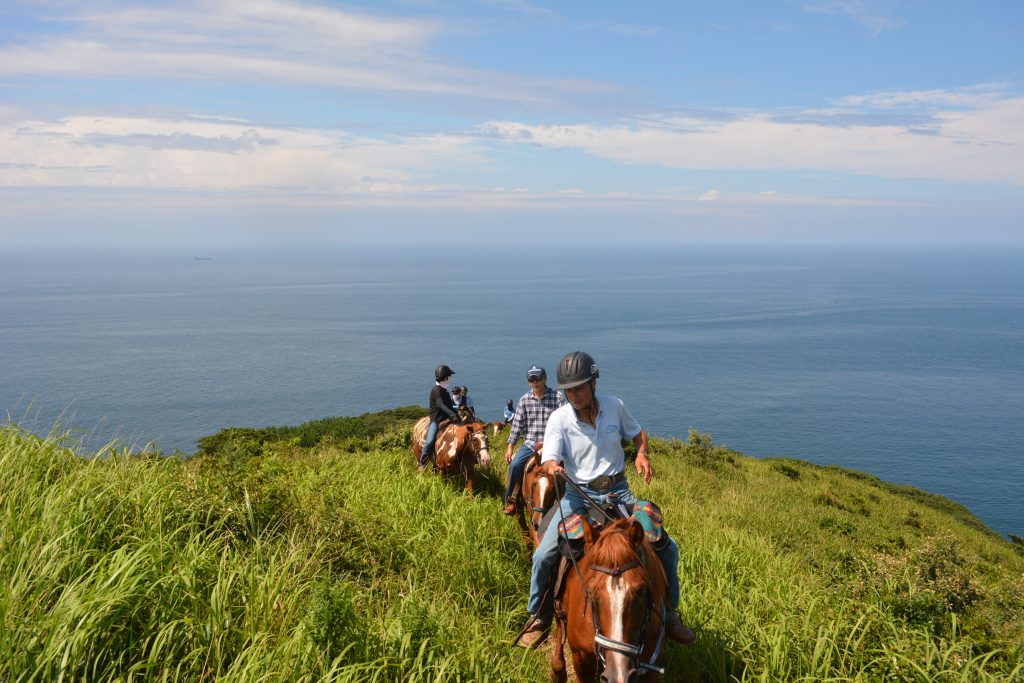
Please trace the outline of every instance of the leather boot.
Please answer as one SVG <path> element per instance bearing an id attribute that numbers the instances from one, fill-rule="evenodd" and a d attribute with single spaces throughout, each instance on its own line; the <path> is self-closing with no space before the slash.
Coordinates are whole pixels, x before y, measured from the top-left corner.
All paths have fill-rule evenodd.
<path id="1" fill-rule="evenodd" d="M 673 612 L 668 617 L 666 625 L 666 634 L 668 638 L 680 644 L 687 645 L 694 643 L 696 639 L 694 632 L 687 626 L 683 624 L 678 614 Z"/>
<path id="2" fill-rule="evenodd" d="M 547 638 L 550 621 L 546 622 L 534 616 L 531 616 L 528 628 L 523 633 L 517 641 L 518 646 L 529 649 L 534 649 L 540 646 Z"/>

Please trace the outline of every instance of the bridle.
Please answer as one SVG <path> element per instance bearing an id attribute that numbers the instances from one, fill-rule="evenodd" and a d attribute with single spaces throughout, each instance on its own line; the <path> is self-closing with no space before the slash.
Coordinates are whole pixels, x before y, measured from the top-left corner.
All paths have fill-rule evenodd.
<path id="1" fill-rule="evenodd" d="M 482 462 L 481 453 L 486 454 L 489 461 L 489 447 L 487 435 L 485 430 L 477 431 L 469 429 L 467 436 L 471 448 L 477 460 Z M 478 434 L 483 445 L 478 447 L 477 442 L 477 436 Z"/>
<path id="2" fill-rule="evenodd" d="M 610 650 L 630 657 L 636 669 L 644 672 L 655 671 L 663 675 L 666 671 L 655 663 L 659 656 L 664 643 L 666 623 L 666 607 L 662 600 L 659 611 L 659 629 L 657 638 L 651 654 L 645 662 L 640 659 L 647 640 L 647 627 L 654 612 L 654 607 L 649 588 L 645 591 L 647 605 L 637 644 L 611 639 L 601 634 L 596 601 L 581 578 L 581 582 L 591 614 L 595 637 L 595 649 L 602 666 L 606 665 L 604 652 Z M 647 578 L 646 554 L 642 550 L 633 552 L 636 559 L 615 567 L 608 567 L 592 564 L 588 565 L 588 570 L 608 574 L 616 584 L 622 575 L 629 571 L 640 569 Z M 613 532 L 625 535 L 624 530 Z"/>
<path id="3" fill-rule="evenodd" d="M 540 521 L 551 506 L 543 507 L 543 500 L 537 501 L 537 490 L 542 480 L 550 480 L 554 490 L 555 501 L 557 500 L 558 490 L 557 484 L 553 477 L 540 473 L 531 478 L 530 488 L 524 497 L 532 512 L 531 517 L 531 524 L 535 531 L 539 532 Z"/>
<path id="4" fill-rule="evenodd" d="M 569 557 L 585 596 L 584 610 L 589 608 L 595 635 L 595 650 L 602 667 L 606 665 L 604 652 L 610 650 L 630 657 L 637 671 L 654 671 L 663 676 L 666 670 L 656 664 L 664 644 L 667 623 L 665 603 L 662 599 L 658 612 L 659 620 L 658 634 L 650 656 L 645 661 L 641 661 L 647 634 L 647 626 L 654 611 L 650 590 L 646 591 L 647 607 L 637 644 L 611 639 L 601 634 L 595 600 L 589 590 L 575 558 L 570 552 Z M 635 560 L 611 568 L 593 564 L 588 564 L 587 569 L 610 575 L 616 583 L 625 572 L 640 569 L 648 578 L 646 553 L 634 550 Z M 569 477 L 561 477 L 592 505 L 592 508 L 603 514 L 606 524 L 612 520 L 608 513 L 574 482 Z M 615 532 L 625 535 L 625 531 L 621 529 Z"/>

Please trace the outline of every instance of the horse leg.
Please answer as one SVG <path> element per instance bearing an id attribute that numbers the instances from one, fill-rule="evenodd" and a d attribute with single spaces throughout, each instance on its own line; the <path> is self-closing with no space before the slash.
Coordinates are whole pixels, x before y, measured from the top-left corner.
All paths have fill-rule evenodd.
<path id="1" fill-rule="evenodd" d="M 521 509 L 516 515 L 516 519 L 519 525 L 526 545 L 528 550 L 532 550 L 534 546 L 533 541 L 528 524 L 525 511 Z"/>
<path id="2" fill-rule="evenodd" d="M 553 683 L 566 683 L 567 677 L 566 662 L 564 652 L 565 633 L 563 620 L 555 618 L 555 626 L 554 638 L 551 644 L 551 661 L 552 673 L 551 678 Z"/>
<path id="3" fill-rule="evenodd" d="M 597 676 L 597 659 L 593 652 L 572 650 L 574 670 L 578 681 L 595 681 Z"/>
<path id="4" fill-rule="evenodd" d="M 474 475 L 475 469 L 472 464 L 468 464 L 463 460 L 462 467 L 462 472 L 466 482 L 466 490 L 469 496 L 472 497 L 474 489 Z"/>

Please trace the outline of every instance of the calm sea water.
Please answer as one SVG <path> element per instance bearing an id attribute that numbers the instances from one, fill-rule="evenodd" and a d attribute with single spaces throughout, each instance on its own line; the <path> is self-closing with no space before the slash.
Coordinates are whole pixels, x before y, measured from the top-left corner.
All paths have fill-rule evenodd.
<path id="1" fill-rule="evenodd" d="M 1024 532 L 1024 253 L 856 248 L 668 247 L 510 252 L 500 248 L 358 249 L 314 252 L 231 252 L 195 253 L 0 254 L 0 410 L 41 432 L 60 419 L 98 445 L 115 434 L 137 444 L 154 441 L 160 449 L 194 451 L 197 438 L 229 426 L 281 425 L 425 402 L 435 365 L 444 361 L 456 369 L 455 384 L 467 384 L 482 417 L 497 419 L 506 400 L 526 391 L 524 372 L 534 362 L 553 370 L 566 351 L 587 349 L 601 364 L 601 389 L 621 396 L 652 435 L 684 437 L 692 426 L 751 456 L 788 456 L 853 468 L 946 495 L 964 504 L 999 532 Z"/>

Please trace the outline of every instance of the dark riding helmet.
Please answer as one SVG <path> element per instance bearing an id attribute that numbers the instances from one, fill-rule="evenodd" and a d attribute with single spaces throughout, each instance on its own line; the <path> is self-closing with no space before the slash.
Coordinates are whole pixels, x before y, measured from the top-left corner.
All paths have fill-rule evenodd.
<path id="1" fill-rule="evenodd" d="M 455 374 L 449 366 L 443 364 L 438 366 L 435 370 L 435 377 L 436 381 L 442 381 L 449 378 L 451 375 Z"/>
<path id="2" fill-rule="evenodd" d="M 599 377 L 598 367 L 592 356 L 585 352 L 577 351 L 566 355 L 559 363 L 557 374 L 557 389 L 563 389 L 574 388 Z"/>

